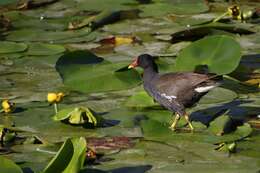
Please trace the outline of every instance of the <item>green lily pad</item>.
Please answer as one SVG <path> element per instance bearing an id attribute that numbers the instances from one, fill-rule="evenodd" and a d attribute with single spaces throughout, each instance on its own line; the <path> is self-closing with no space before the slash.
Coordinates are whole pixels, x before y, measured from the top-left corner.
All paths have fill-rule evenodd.
<path id="1" fill-rule="evenodd" d="M 231 142 L 233 143 L 223 143 L 218 146 L 215 150 L 222 151 L 230 153 L 234 153 L 236 150 L 236 146 L 237 146 L 235 142 Z"/>
<path id="2" fill-rule="evenodd" d="M 54 42 L 52 43 L 58 42 L 62 42 L 62 40 L 67 40 L 65 41 L 69 42 L 69 39 L 83 37 L 87 36 L 92 37 L 92 34 L 90 34 L 91 30 L 90 28 L 84 28 L 80 30 L 74 31 L 47 31 L 40 29 L 33 29 L 27 28 L 29 29 L 23 29 L 19 30 L 11 31 L 6 38 L 8 40 L 13 41 L 17 41 L 21 42 L 23 41 L 40 42 L 38 41 L 45 42 Z"/>
<path id="3" fill-rule="evenodd" d="M 19 0 L 3 0 L 0 2 L 0 6 L 8 5 L 13 4 L 15 4 L 19 2 Z"/>
<path id="4" fill-rule="evenodd" d="M 227 89 L 219 87 L 216 88 L 212 90 L 203 97 L 199 102 L 199 103 L 204 104 L 220 103 L 225 102 L 229 102 L 237 98 L 238 97 L 237 93 L 234 92 L 234 91 Z"/>
<path id="5" fill-rule="evenodd" d="M 117 90 L 127 89 L 136 86 L 141 82 L 140 77 L 137 71 L 133 70 L 124 70 L 116 71 L 120 68 L 126 66 L 130 62 L 123 62 L 111 63 L 106 61 L 99 63 L 98 57 L 87 51 L 86 56 L 73 56 L 74 58 L 70 57 L 70 55 L 75 53 L 77 55 L 77 52 L 70 52 L 72 53 L 66 54 L 59 59 L 56 65 L 56 67 L 62 78 L 65 85 L 74 90 L 79 91 L 86 93 L 95 92 L 99 92 Z M 61 63 L 64 61 L 67 63 Z"/>
<path id="6" fill-rule="evenodd" d="M 233 100 L 239 96 L 234 92 L 230 90 L 223 88 L 217 87 L 202 98 L 199 103 L 202 104 L 209 104 L 216 103 L 229 102 Z M 131 96 L 126 100 L 125 105 L 128 107 L 138 108 L 153 107 L 157 107 L 160 105 L 154 101 L 152 97 L 148 95 L 145 91 L 141 91 L 136 93 Z"/>
<path id="7" fill-rule="evenodd" d="M 172 31 L 174 33 L 170 36 L 172 37 L 171 40 L 172 43 L 177 43 L 183 41 L 192 41 L 200 39 L 206 36 L 213 35 L 221 35 L 234 36 L 234 34 L 245 35 L 253 34 L 256 32 L 250 28 L 240 27 L 239 27 L 236 25 L 231 25 L 219 23 L 207 24 L 208 25 L 196 26 L 190 27 L 191 23 L 189 23 L 188 27 L 184 28 L 186 29 L 180 28 L 182 29 L 176 32 L 176 28 Z"/>
<path id="8" fill-rule="evenodd" d="M 55 156 L 48 164 L 45 168 L 43 172 L 46 173 L 50 173 L 60 171 L 58 172 L 62 172 L 66 167 L 66 165 L 68 165 L 73 155 L 73 145 L 71 140 L 69 139 L 65 141 L 61 147 L 58 152 Z"/>
<path id="9" fill-rule="evenodd" d="M 144 91 L 141 91 L 133 95 L 128 98 L 125 104 L 128 107 L 139 107 L 137 108 L 147 107 L 158 106 L 158 103 L 157 105 L 150 96 Z"/>
<path id="10" fill-rule="evenodd" d="M 69 139 L 65 141 L 58 152 L 55 156 L 49 163 L 46 167 L 43 172 L 46 173 L 60 172 L 69 173 L 75 173 L 79 171 L 83 166 L 84 160 L 85 160 L 86 144 L 86 140 L 83 137 L 79 138 Z"/>
<path id="11" fill-rule="evenodd" d="M 23 173 L 22 169 L 12 161 L 2 156 L 0 156 L 0 161 L 1 165 L 0 168 L 0 172 L 5 173 L 9 172 L 12 173 Z"/>
<path id="12" fill-rule="evenodd" d="M 83 165 L 86 157 L 87 145 L 86 139 L 83 137 L 79 137 L 81 138 L 74 138 L 70 141 L 72 141 L 74 151 L 71 160 L 68 165 L 64 171 L 64 173 L 74 173 L 79 172 L 79 170 L 83 168 Z"/>
<path id="13" fill-rule="evenodd" d="M 228 36 L 221 35 L 219 36 L 212 36 L 206 37 L 191 44 L 182 50 L 179 55 L 176 61 L 175 70 L 178 71 L 191 71 L 195 70 L 196 66 L 201 65 L 207 65 L 210 72 L 218 74 L 226 74 L 230 73 L 235 70 L 239 63 L 241 58 L 241 49 L 239 44 L 233 38 Z"/>
<path id="14" fill-rule="evenodd" d="M 210 124 L 209 130 L 213 133 L 218 136 L 221 136 L 225 134 L 225 128 L 227 127 L 228 123 L 232 122 L 231 121 L 231 120 L 230 116 L 229 116 L 225 114 L 217 118 L 213 121 Z"/>
<path id="15" fill-rule="evenodd" d="M 66 50 L 63 46 L 59 45 L 50 44 L 42 43 L 34 43 L 30 44 L 27 52 L 25 53 L 28 55 L 42 56 L 47 55 L 54 55 L 62 53 Z"/>
<path id="16" fill-rule="evenodd" d="M 78 107 L 74 108 L 67 108 L 60 111 L 52 118 L 56 121 L 66 120 L 67 119 L 70 124 L 85 124 L 87 123 L 92 124 L 95 126 L 96 126 L 101 123 L 102 118 L 94 113 L 91 109 L 83 107 Z"/>
<path id="17" fill-rule="evenodd" d="M 244 138 L 249 136 L 253 131 L 252 127 L 249 125 L 251 124 L 245 123 L 241 126 L 238 126 L 235 132 L 236 133 L 240 136 L 242 137 L 240 138 Z"/>
<path id="18" fill-rule="evenodd" d="M 26 50 L 27 49 L 27 45 L 23 43 L 18 43 L 6 41 L 1 41 L 0 44 L 0 53 L 11 53 L 22 52 Z"/>
<path id="19" fill-rule="evenodd" d="M 127 0 L 123 1 L 119 0 L 108 0 L 90 1 L 82 1 L 82 0 L 78 2 L 76 8 L 78 9 L 85 10 L 96 11 L 100 11 L 101 9 L 112 10 L 116 11 L 117 10 L 125 10 L 131 8 L 131 6 L 127 6 L 126 4 L 134 3 L 133 2 L 132 0 Z"/>
<path id="20" fill-rule="evenodd" d="M 162 16 L 168 14 L 174 13 L 175 14 L 192 14 L 197 13 L 204 12 L 208 10 L 208 6 L 206 5 L 205 1 L 200 0 L 195 2 L 191 0 L 179 1 L 175 0 L 169 1 L 171 0 L 163 0 L 165 1 L 161 1 L 145 5 L 140 5 L 139 8 L 144 12 L 140 14 L 142 17 L 153 16 Z"/>

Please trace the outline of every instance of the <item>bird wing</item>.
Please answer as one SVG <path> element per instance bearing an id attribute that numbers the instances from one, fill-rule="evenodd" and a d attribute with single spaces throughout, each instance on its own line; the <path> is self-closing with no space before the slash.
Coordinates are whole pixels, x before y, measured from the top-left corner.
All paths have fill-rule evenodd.
<path id="1" fill-rule="evenodd" d="M 210 79 L 209 75 L 194 73 L 188 72 L 186 73 L 169 73 L 160 75 L 160 76 L 152 82 L 154 83 L 156 90 L 162 94 L 167 93 L 167 96 L 172 97 L 179 97 L 180 94 L 185 94 L 186 92 L 194 90 L 194 89 L 202 83 Z"/>

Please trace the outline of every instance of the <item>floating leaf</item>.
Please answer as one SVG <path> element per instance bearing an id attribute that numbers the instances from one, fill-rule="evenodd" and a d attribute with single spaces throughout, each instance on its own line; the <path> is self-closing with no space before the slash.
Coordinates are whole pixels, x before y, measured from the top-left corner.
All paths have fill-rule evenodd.
<path id="1" fill-rule="evenodd" d="M 238 96 L 234 91 L 227 89 L 219 87 L 216 88 L 212 90 L 203 97 L 199 102 L 200 103 L 204 104 L 219 103 L 224 102 L 228 102 L 232 101 L 238 97 Z"/>
<path id="2" fill-rule="evenodd" d="M 235 142 L 231 142 L 233 143 L 223 143 L 219 144 L 219 145 L 215 150 L 227 152 L 233 153 L 236 152 L 236 146 L 237 146 Z"/>
<path id="3" fill-rule="evenodd" d="M 231 120 L 230 116 L 224 114 L 217 118 L 213 121 L 210 123 L 209 130 L 213 133 L 218 136 L 220 136 L 224 135 L 225 131 L 226 126 L 227 128 L 228 122 L 229 124 Z"/>
<path id="4" fill-rule="evenodd" d="M 0 6 L 8 5 L 13 4 L 15 4 L 19 2 L 19 0 L 1 0 L 0 2 Z"/>
<path id="5" fill-rule="evenodd" d="M 25 29 L 17 30 L 10 32 L 6 38 L 7 40 L 16 41 L 23 41 L 40 42 L 38 41 L 47 42 L 54 42 L 52 43 L 58 42 L 62 42 L 66 40 L 66 42 L 70 43 L 70 39 L 78 38 L 82 37 L 86 37 L 85 40 L 88 40 L 87 37 L 91 37 L 92 40 L 93 38 L 91 33 L 90 35 L 90 31 L 92 31 L 88 28 L 83 28 L 83 29 L 75 31 L 47 31 L 40 29 Z"/>
<path id="6" fill-rule="evenodd" d="M 241 49 L 239 44 L 231 37 L 221 35 L 223 36 L 210 36 L 197 41 L 191 44 L 182 50 L 179 55 L 176 61 L 175 71 L 191 71 L 195 70 L 196 66 L 201 65 L 207 65 L 210 72 L 218 74 L 226 74 L 230 73 L 235 70 L 239 63 L 241 58 Z"/>
<path id="7" fill-rule="evenodd" d="M 242 138 L 248 137 L 253 131 L 253 130 L 250 125 L 251 124 L 245 123 L 241 126 L 238 126 L 235 132 L 235 134 L 237 134 Z"/>
<path id="8" fill-rule="evenodd" d="M 1 41 L 0 44 L 0 53 L 11 53 L 22 52 L 26 50 L 27 49 L 27 45 L 23 43 L 18 43 L 6 41 Z"/>
<path id="9" fill-rule="evenodd" d="M 145 91 L 141 91 L 129 97 L 126 102 L 125 105 L 129 107 L 139 107 L 137 108 L 146 107 L 157 106 L 159 105 L 154 102 L 156 101 L 153 101 L 152 97 L 150 97 Z"/>
<path id="10" fill-rule="evenodd" d="M 46 173 L 61 172 L 66 168 L 70 161 L 73 155 L 73 145 L 71 140 L 69 139 L 65 141 L 61 147 L 58 152 L 55 156 L 48 164 L 45 168 L 43 172 Z"/>
<path id="11" fill-rule="evenodd" d="M 221 24 L 217 23 L 216 24 L 212 24 L 204 25 L 200 26 L 188 27 L 183 30 L 176 32 L 171 35 L 171 42 L 173 43 L 177 43 L 183 41 L 194 41 L 202 38 L 206 36 L 213 35 L 222 35 L 220 34 L 227 35 L 238 34 L 242 35 L 243 34 L 247 34 L 245 35 L 256 33 L 252 30 L 250 30 L 246 28 L 235 26 L 225 24 Z"/>
<path id="12" fill-rule="evenodd" d="M 2 156 L 0 156 L 0 164 L 1 162 L 0 171 L 2 173 L 8 173 L 6 172 L 10 173 L 8 172 L 13 173 L 23 173 L 22 169 L 18 166 L 12 161 Z"/>
<path id="13" fill-rule="evenodd" d="M 86 156 L 87 146 L 86 139 L 82 137 L 78 138 L 73 138 L 71 141 L 73 145 L 73 151 L 74 149 L 73 155 L 71 159 L 71 160 L 68 165 L 64 171 L 64 173 L 75 173 L 79 172 L 79 170 L 83 168 L 83 166 Z"/>
<path id="14" fill-rule="evenodd" d="M 77 173 L 83 166 L 83 165 L 85 158 L 85 154 L 87 146 L 86 147 L 86 142 L 85 138 L 81 137 L 80 138 L 68 139 L 64 142 L 57 154 L 55 156 L 48 164 L 45 168 L 43 172 L 46 173 L 60 172 L 69 173 Z"/>
<path id="15" fill-rule="evenodd" d="M 28 55 L 43 56 L 44 55 L 54 55 L 62 53 L 66 50 L 65 49 L 63 46 L 59 45 L 50 44 L 42 43 L 32 43 L 34 44 L 30 44 L 27 52 L 25 53 Z"/>
<path id="16" fill-rule="evenodd" d="M 139 15 L 143 17 L 152 16 L 162 16 L 168 14 L 174 13 L 175 14 L 192 14 L 202 12 L 204 12 L 208 10 L 208 7 L 204 1 L 200 0 L 195 2 L 191 0 L 180 1 L 174 0 L 165 0 L 163 1 L 149 4 L 145 5 L 140 5 L 139 8 L 144 12 Z"/>
<path id="17" fill-rule="evenodd" d="M 131 0 L 127 0 L 123 1 L 119 0 L 100 0 L 98 1 L 79 1 L 77 4 L 76 8 L 82 10 L 96 11 L 100 11 L 100 9 L 112 10 L 116 11 L 117 10 L 126 10 L 132 7 L 125 4 L 130 4 L 134 2 Z"/>
<path id="18" fill-rule="evenodd" d="M 80 91 L 85 93 L 96 92 L 117 90 L 126 89 L 133 87 L 139 84 L 141 80 L 139 74 L 134 70 L 116 71 L 124 66 L 130 63 L 128 62 L 122 62 L 112 63 L 105 61 L 99 64 L 100 58 L 89 52 L 84 53 L 87 56 L 75 56 L 71 57 L 70 55 L 74 54 L 78 55 L 78 51 L 72 52 L 61 57 L 57 62 L 56 67 L 58 71 L 63 79 L 65 85 L 74 90 Z"/>
<path id="19" fill-rule="evenodd" d="M 88 123 L 93 125 L 96 126 L 101 123 L 102 118 L 94 113 L 93 111 L 88 108 L 82 107 L 78 107 L 76 108 L 70 108 L 64 109 L 58 112 L 53 118 L 56 121 L 66 120 L 67 119 L 70 124 L 84 124 Z"/>

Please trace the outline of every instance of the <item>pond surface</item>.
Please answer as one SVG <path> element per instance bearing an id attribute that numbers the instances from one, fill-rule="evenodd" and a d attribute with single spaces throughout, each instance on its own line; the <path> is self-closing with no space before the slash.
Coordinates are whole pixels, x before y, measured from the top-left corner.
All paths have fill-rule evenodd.
<path id="1" fill-rule="evenodd" d="M 242 1 L 237 4 L 243 12 L 253 11 L 257 15 L 244 21 L 237 20 L 227 15 L 215 23 L 211 22 L 227 11 L 228 7 L 234 4 L 219 0 L 214 1 L 172 0 L 156 0 L 152 2 L 144 0 L 43 0 L 37 1 L 1 0 L 0 5 L 0 39 L 0 100 L 8 99 L 16 104 L 16 110 L 11 113 L 0 113 L 0 124 L 8 129 L 16 128 L 12 140 L 6 140 L 0 149 L 0 154 L 14 161 L 26 172 L 41 172 L 58 150 L 62 142 L 71 137 L 86 137 L 88 147 L 97 152 L 98 157 L 93 161 L 86 164 L 81 172 L 143 173 L 148 172 L 160 173 L 183 172 L 239 172 L 260 172 L 260 123 L 259 119 L 260 113 L 260 38 L 259 15 L 260 3 L 256 1 Z M 233 72 L 225 75 L 223 84 L 210 92 L 194 107 L 187 110 L 195 128 L 193 133 L 186 130 L 184 119 L 180 123 L 181 130 L 173 132 L 168 127 L 172 119 L 171 113 L 158 105 L 143 91 L 141 79 L 141 70 L 126 70 L 127 65 L 138 55 L 148 53 L 158 58 L 160 72 L 175 71 L 175 62 L 181 50 L 193 42 L 205 37 L 223 35 L 231 37 L 240 44 L 242 57 L 239 64 Z M 90 108 L 93 114 L 102 120 L 97 127 L 71 124 L 52 120 L 55 113 L 52 105 L 47 102 L 47 94 L 52 92 L 64 92 L 66 97 L 58 105 L 59 110 L 78 107 Z"/>

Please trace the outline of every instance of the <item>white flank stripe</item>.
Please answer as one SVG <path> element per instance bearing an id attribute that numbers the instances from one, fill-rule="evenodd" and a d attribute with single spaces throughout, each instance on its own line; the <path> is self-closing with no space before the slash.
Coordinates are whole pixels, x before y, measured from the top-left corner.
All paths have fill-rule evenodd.
<path id="1" fill-rule="evenodd" d="M 214 85 L 210 85 L 212 86 L 201 87 L 195 88 L 195 91 L 200 93 L 209 91 L 210 90 L 218 86 Z"/>
<path id="2" fill-rule="evenodd" d="M 164 97 L 170 101 L 172 101 L 172 99 L 176 99 L 177 97 L 173 95 L 174 96 L 169 96 L 164 93 L 162 93 L 161 96 Z"/>

